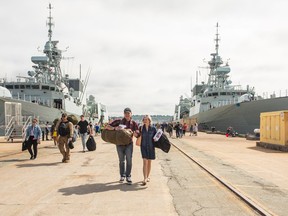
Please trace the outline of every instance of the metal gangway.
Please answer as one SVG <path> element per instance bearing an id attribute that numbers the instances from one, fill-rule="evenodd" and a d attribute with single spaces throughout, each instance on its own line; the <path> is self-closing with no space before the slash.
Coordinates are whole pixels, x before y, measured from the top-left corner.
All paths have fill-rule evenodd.
<path id="1" fill-rule="evenodd" d="M 5 109 L 4 107 L 5 113 L 5 140 L 13 142 L 15 138 L 16 139 L 20 139 L 23 140 L 25 136 L 25 131 L 28 125 L 31 124 L 33 116 L 22 116 L 22 108 L 21 103 L 11 102 L 5 102 Z"/>

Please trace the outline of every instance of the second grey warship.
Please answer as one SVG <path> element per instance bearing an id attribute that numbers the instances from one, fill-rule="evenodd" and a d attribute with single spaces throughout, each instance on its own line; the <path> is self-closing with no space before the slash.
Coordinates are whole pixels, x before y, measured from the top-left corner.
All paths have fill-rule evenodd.
<path id="1" fill-rule="evenodd" d="M 182 118 L 189 122 L 198 122 L 200 128 L 206 130 L 211 130 L 212 127 L 220 131 L 225 132 L 228 127 L 233 127 L 238 133 L 243 134 L 252 133 L 256 128 L 260 129 L 260 113 L 263 112 L 279 111 L 288 109 L 288 96 L 280 97 L 273 96 L 269 99 L 265 99 L 261 97 L 256 97 L 254 89 L 249 87 L 243 89 L 240 85 L 232 85 L 232 81 L 229 79 L 230 67 L 228 63 L 224 63 L 219 53 L 219 45 L 218 22 L 217 24 L 215 52 L 211 54 L 212 58 L 208 63 L 209 73 L 208 83 L 196 84 L 192 90 L 192 98 L 180 98 L 180 103 L 175 108 L 174 121 L 180 121 Z"/>

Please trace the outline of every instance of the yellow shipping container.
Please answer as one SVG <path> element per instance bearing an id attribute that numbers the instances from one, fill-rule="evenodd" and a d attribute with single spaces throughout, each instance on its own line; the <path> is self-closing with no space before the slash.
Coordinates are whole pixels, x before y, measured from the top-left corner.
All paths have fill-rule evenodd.
<path id="1" fill-rule="evenodd" d="M 285 111 L 269 112 L 261 113 L 260 116 L 260 142 L 274 144 L 283 145 L 287 145 L 288 147 L 288 110 L 283 110 Z"/>

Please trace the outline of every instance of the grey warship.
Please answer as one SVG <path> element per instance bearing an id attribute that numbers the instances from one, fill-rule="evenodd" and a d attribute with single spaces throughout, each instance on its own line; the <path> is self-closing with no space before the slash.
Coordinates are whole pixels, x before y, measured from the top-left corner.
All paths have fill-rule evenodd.
<path id="1" fill-rule="evenodd" d="M 85 107 L 86 100 L 84 92 L 85 86 L 86 84 L 78 78 L 70 78 L 68 74 L 63 74 L 60 65 L 62 58 L 63 60 L 62 53 L 63 51 L 58 48 L 58 41 L 52 39 L 52 27 L 53 25 L 51 13 L 51 4 L 49 4 L 49 15 L 47 24 L 48 26 L 48 40 L 45 44 L 43 52 L 44 56 L 32 56 L 30 60 L 34 63 L 33 70 L 28 71 L 28 77 L 22 77 L 18 76 L 16 81 L 9 82 L 5 79 L 1 80 L 0 85 L 1 89 L 0 96 L 0 125 L 7 125 L 7 116 L 5 116 L 5 104 L 12 103 L 20 104 L 22 115 L 27 116 L 39 117 L 40 123 L 43 123 L 47 121 L 51 122 L 58 117 L 64 112 L 78 116 L 85 113 L 86 105 Z"/>
<path id="2" fill-rule="evenodd" d="M 185 98 L 181 97 L 179 104 L 175 106 L 174 120 L 177 121 L 183 120 L 189 123 L 196 122 L 199 124 L 199 128 L 205 130 L 210 130 L 214 128 L 219 131 L 225 132 L 228 127 L 233 127 L 235 131 L 241 134 L 253 133 L 254 129 L 260 128 L 260 113 L 263 112 L 279 111 L 288 109 L 288 99 L 287 95 L 283 97 L 272 97 L 267 99 L 257 96 L 256 98 L 254 88 L 247 87 L 243 89 L 241 85 L 232 85 L 232 82 L 229 78 L 229 74 L 231 70 L 228 62 L 224 63 L 219 53 L 219 42 L 218 23 L 217 23 L 215 52 L 211 54 L 211 59 L 208 63 L 209 72 L 207 84 L 203 82 L 200 85 L 196 84 L 191 91 L 193 96 L 190 98 Z"/>

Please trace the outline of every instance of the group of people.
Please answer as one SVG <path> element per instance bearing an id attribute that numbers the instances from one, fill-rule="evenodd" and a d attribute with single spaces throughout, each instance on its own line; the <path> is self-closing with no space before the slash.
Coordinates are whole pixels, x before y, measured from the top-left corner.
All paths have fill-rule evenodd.
<path id="1" fill-rule="evenodd" d="M 130 108 L 124 108 L 124 117 L 113 121 L 106 125 L 105 129 L 110 130 L 120 130 L 124 127 L 133 131 L 133 136 L 141 140 L 140 148 L 143 161 L 143 177 L 142 186 L 146 185 L 150 180 L 151 164 L 155 157 L 154 137 L 157 131 L 157 130 L 152 124 L 152 120 L 150 115 L 145 115 L 142 120 L 142 126 L 139 128 L 137 123 L 132 118 L 132 112 Z M 74 131 L 74 126 L 67 118 L 67 114 L 63 113 L 60 119 L 54 128 L 54 131 L 57 131 L 57 141 L 59 150 L 63 157 L 62 162 L 67 164 L 70 160 L 70 153 L 69 142 L 72 142 Z M 126 180 L 127 184 L 132 185 L 132 180 L 131 176 L 132 166 L 133 144 L 133 138 L 128 145 L 116 145 L 119 162 L 119 173 L 120 177 L 119 182 L 122 183 Z M 31 156 L 31 159 L 36 159 L 37 155 L 37 146 L 40 142 L 42 134 L 41 128 L 37 123 L 37 119 L 35 118 L 26 130 L 26 134 L 25 138 L 28 144 L 28 150 Z M 83 147 L 83 152 L 85 152 L 85 146 L 88 134 L 92 135 L 92 126 L 85 120 L 82 114 L 80 120 L 75 128 L 79 130 L 79 132 Z M 33 151 L 31 150 L 33 145 Z"/>
<path id="2" fill-rule="evenodd" d="M 192 123 L 189 130 L 190 131 L 190 135 L 188 136 L 194 136 L 192 135 L 197 136 L 198 132 L 198 124 L 196 121 L 193 125 Z"/>
<path id="3" fill-rule="evenodd" d="M 65 113 L 63 113 L 60 120 L 56 124 L 52 126 L 52 135 L 55 145 L 57 144 L 61 154 L 63 155 L 62 162 L 67 164 L 70 160 L 70 153 L 69 142 L 75 141 L 75 130 L 80 130 L 76 133 L 76 137 L 78 133 L 81 138 L 83 148 L 83 152 L 85 152 L 86 143 L 88 134 L 92 135 L 91 125 L 84 119 L 84 115 L 79 116 L 81 118 L 75 128 L 71 122 L 67 120 L 68 115 Z M 31 125 L 28 126 L 26 130 L 25 138 L 27 145 L 27 149 L 30 154 L 30 159 L 36 159 L 38 150 L 37 146 L 41 143 L 42 131 L 38 123 L 38 119 L 34 118 Z M 31 149 L 33 145 L 33 150 Z M 48 122 L 46 125 L 47 126 Z"/>
<path id="4" fill-rule="evenodd" d="M 176 132 L 176 138 L 181 138 L 185 135 L 188 130 L 188 126 L 185 122 L 183 125 L 178 122 L 173 126 L 172 124 L 168 124 L 167 131 L 169 134 L 171 138 L 173 134 L 173 128 Z M 189 132 L 190 132 L 189 136 L 197 136 L 198 132 L 198 124 L 197 122 L 190 124 Z"/>

